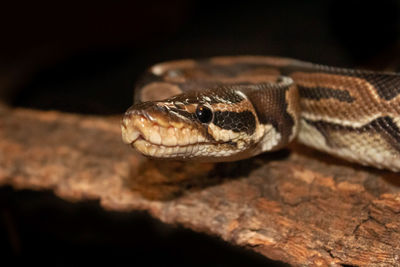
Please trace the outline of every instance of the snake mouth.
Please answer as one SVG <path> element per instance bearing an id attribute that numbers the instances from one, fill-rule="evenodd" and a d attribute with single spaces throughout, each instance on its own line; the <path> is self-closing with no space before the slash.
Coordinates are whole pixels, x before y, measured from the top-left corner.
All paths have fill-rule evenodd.
<path id="1" fill-rule="evenodd" d="M 157 158 L 162 158 L 166 159 L 171 158 L 184 160 L 185 159 L 200 159 L 205 158 L 209 161 L 213 161 L 213 158 L 217 159 L 220 157 L 228 156 L 235 150 L 235 146 L 230 142 L 209 140 L 201 134 L 199 130 L 191 127 L 184 122 L 168 121 L 153 116 L 142 114 L 126 114 L 123 119 L 121 124 L 122 136 L 124 143 L 128 144 L 146 156 Z"/>
<path id="2" fill-rule="evenodd" d="M 248 145 L 242 138 L 215 138 L 215 133 L 219 133 L 216 127 L 205 127 L 202 123 L 197 123 L 191 118 L 174 113 L 169 108 L 157 103 L 142 102 L 131 107 L 125 114 L 121 122 L 122 138 L 124 143 L 128 144 L 144 155 L 155 158 L 171 158 L 183 160 L 194 159 L 208 161 L 224 161 L 237 159 L 236 155 L 241 154 L 245 151 Z"/>
<path id="3" fill-rule="evenodd" d="M 130 144 L 133 147 L 143 154 L 147 156 L 159 158 L 189 158 L 194 157 L 198 149 L 199 144 L 194 144 L 175 146 L 166 146 L 162 145 L 154 144 L 143 138 L 140 137 Z M 206 144 L 201 144 L 204 145 Z"/>
<path id="4" fill-rule="evenodd" d="M 170 121 L 163 116 L 159 116 L 156 114 L 141 113 L 139 114 L 125 114 L 121 124 L 122 136 L 124 143 L 129 144 L 137 150 L 147 156 L 162 158 L 179 157 L 192 157 L 197 155 L 202 146 L 209 145 L 215 145 L 210 142 L 202 135 L 198 129 L 191 127 L 184 122 Z"/>

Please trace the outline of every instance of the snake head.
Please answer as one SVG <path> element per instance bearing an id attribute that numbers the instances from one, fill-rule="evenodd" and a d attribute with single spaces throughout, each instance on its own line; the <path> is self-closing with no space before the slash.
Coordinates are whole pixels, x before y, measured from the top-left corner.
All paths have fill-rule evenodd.
<path id="1" fill-rule="evenodd" d="M 122 134 L 124 142 L 131 145 L 144 155 L 156 158 L 195 159 L 210 161 L 225 161 L 241 159 L 252 156 L 248 153 L 254 154 L 255 145 L 264 134 L 264 129 L 260 128 L 256 112 L 253 106 L 242 91 L 231 88 L 220 88 L 211 90 L 193 91 L 175 96 L 165 100 L 137 103 L 127 110 L 122 120 Z"/>

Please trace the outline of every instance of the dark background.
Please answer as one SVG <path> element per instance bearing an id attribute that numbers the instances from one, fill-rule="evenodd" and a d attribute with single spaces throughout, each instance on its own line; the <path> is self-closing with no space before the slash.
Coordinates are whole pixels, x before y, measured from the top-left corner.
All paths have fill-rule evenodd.
<path id="1" fill-rule="evenodd" d="M 41 1 L 21 2 L 15 1 L 0 5 L 0 98 L 9 105 L 48 110 L 52 109 L 85 114 L 121 114 L 132 102 L 132 91 L 135 81 L 145 68 L 159 61 L 183 58 L 197 58 L 221 55 L 254 54 L 285 56 L 328 65 L 377 69 L 397 68 L 399 61 L 400 2 L 396 1 L 312 0 L 306 1 L 285 0 L 256 3 L 249 2 L 185 1 L 172 1 L 108 2 Z M 120 213 L 103 211 L 95 201 L 73 204 L 59 199 L 48 192 L 15 191 L 7 186 L 0 189 L 0 258 L 20 263 L 37 263 L 60 266 L 96 264 L 108 262 L 128 265 L 201 266 L 208 264 L 214 266 L 259 266 L 273 263 L 258 255 L 230 245 L 220 240 L 179 228 L 164 225 L 142 213 Z"/>

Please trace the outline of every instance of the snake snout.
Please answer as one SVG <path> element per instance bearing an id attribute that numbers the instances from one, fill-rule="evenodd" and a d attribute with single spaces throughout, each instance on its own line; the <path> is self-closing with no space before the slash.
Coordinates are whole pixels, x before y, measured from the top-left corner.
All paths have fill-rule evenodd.
<path id="1" fill-rule="evenodd" d="M 200 149 L 202 145 L 204 146 L 207 141 L 206 137 L 202 133 L 199 128 L 195 127 L 188 123 L 188 119 L 182 118 L 172 112 L 168 106 L 156 102 L 150 103 L 145 102 L 133 106 L 124 114 L 121 123 L 122 138 L 125 144 L 129 144 L 143 154 L 148 156 L 161 158 L 178 157 L 192 157 L 197 154 L 201 153 Z"/>
<path id="2" fill-rule="evenodd" d="M 122 120 L 121 123 L 122 139 L 124 143 L 129 144 L 130 144 L 136 141 L 136 140 L 140 138 L 141 134 L 140 130 L 136 127 L 135 128 L 132 119 L 128 116 L 125 115 Z"/>
<path id="3" fill-rule="evenodd" d="M 180 122 L 171 122 L 168 116 L 168 111 L 165 107 L 156 105 L 152 103 L 143 102 L 145 103 L 140 103 L 133 106 L 127 110 L 122 119 L 121 125 L 122 137 L 124 143 L 135 145 L 136 141 L 144 140 L 155 145 L 175 145 L 178 143 L 176 133 L 174 129 L 182 127 Z"/>

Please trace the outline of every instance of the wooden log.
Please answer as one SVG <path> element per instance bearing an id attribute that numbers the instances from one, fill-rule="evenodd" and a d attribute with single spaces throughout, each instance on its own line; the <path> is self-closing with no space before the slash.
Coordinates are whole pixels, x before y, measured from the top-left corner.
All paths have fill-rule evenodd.
<path id="1" fill-rule="evenodd" d="M 122 211 L 145 210 L 155 217 L 166 223 L 183 225 L 194 230 L 218 236 L 227 241 L 256 251 L 269 258 L 297 265 L 361 265 L 400 266 L 400 174 L 354 165 L 299 145 L 293 145 L 289 150 L 261 155 L 255 158 L 233 163 L 207 164 L 147 160 L 122 143 L 120 135 L 119 117 L 82 116 L 57 112 L 46 112 L 0 106 L 0 183 L 10 185 L 18 189 L 52 189 L 59 197 L 72 200 L 99 199 L 103 208 Z"/>

